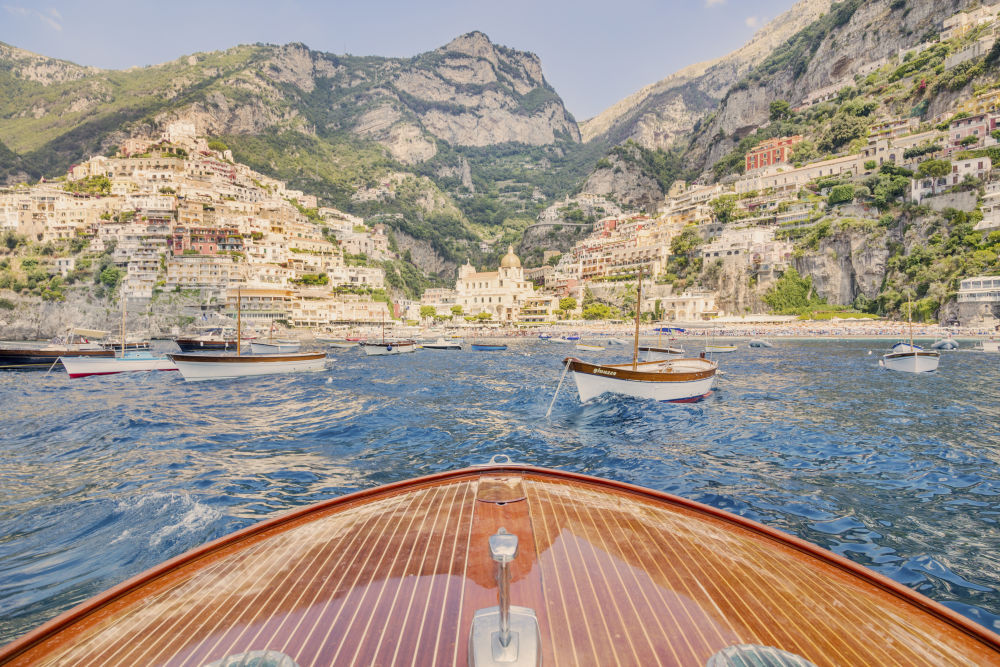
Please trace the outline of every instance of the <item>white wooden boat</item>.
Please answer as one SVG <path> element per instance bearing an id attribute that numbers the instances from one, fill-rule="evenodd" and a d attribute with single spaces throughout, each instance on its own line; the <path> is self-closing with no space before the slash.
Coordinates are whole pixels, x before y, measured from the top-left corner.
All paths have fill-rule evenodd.
<path id="1" fill-rule="evenodd" d="M 738 349 L 736 345 L 710 344 L 705 346 L 705 353 L 730 353 L 734 352 Z"/>
<path id="2" fill-rule="evenodd" d="M 169 356 L 186 381 L 195 381 L 234 378 L 263 375 L 321 371 L 325 368 L 326 356 L 324 352 L 265 355 L 175 354 Z"/>
<path id="3" fill-rule="evenodd" d="M 599 345 L 587 343 L 576 343 L 575 348 L 582 351 L 603 351 L 605 348 Z"/>
<path id="4" fill-rule="evenodd" d="M 60 357 L 60 361 L 70 378 L 77 378 L 95 375 L 106 375 L 126 372 L 177 371 L 177 367 L 172 360 L 164 356 L 157 356 L 145 351 L 127 352 L 122 356 L 108 358 L 94 357 Z"/>
<path id="5" fill-rule="evenodd" d="M 937 370 L 940 358 L 940 353 L 936 351 L 928 351 L 913 342 L 912 315 L 912 306 L 908 299 L 908 320 L 910 331 L 909 342 L 896 342 L 879 362 L 880 366 L 889 370 L 914 373 L 932 372 Z"/>
<path id="6" fill-rule="evenodd" d="M 678 347 L 666 346 L 659 347 L 655 346 L 641 346 L 638 348 L 640 357 L 647 361 L 661 361 L 669 359 L 676 359 L 684 357 L 685 353 L 683 349 Z"/>
<path id="7" fill-rule="evenodd" d="M 702 358 L 639 362 L 639 339 L 640 309 L 636 308 L 632 363 L 608 364 L 590 364 L 573 357 L 564 360 L 566 372 L 571 372 L 577 387 L 581 402 L 586 402 L 605 393 L 610 393 L 660 401 L 677 402 L 695 402 L 708 395 L 714 386 L 718 366 L 716 362 Z M 642 271 L 640 270 L 637 291 L 636 304 L 642 304 Z"/>
<path id="8" fill-rule="evenodd" d="M 434 343 L 424 343 L 420 346 L 426 349 L 449 350 L 461 350 L 462 348 L 461 344 L 453 340 L 446 340 L 443 338 L 438 338 Z"/>
<path id="9" fill-rule="evenodd" d="M 299 352 L 301 345 L 298 341 L 287 341 L 263 342 L 251 341 L 251 352 L 254 354 L 277 354 Z"/>
<path id="10" fill-rule="evenodd" d="M 411 340 L 387 340 L 382 342 L 374 341 L 364 341 L 360 343 L 361 348 L 367 356 L 376 356 L 395 355 L 414 352 L 417 347 L 415 341 Z"/>
<path id="11" fill-rule="evenodd" d="M 237 289 L 237 345 L 236 354 L 178 354 L 168 355 L 177 367 L 186 381 L 196 381 L 224 379 L 263 375 L 321 371 L 325 368 L 326 360 L 325 352 L 252 355 L 241 355 L 241 292 Z"/>
<path id="12" fill-rule="evenodd" d="M 915 373 L 930 372 L 937 370 L 940 358 L 940 353 L 936 351 L 928 351 L 917 345 L 910 343 L 901 342 L 893 345 L 880 361 L 880 366 L 889 370 Z"/>
<path id="13" fill-rule="evenodd" d="M 606 392 L 659 401 L 674 402 L 695 402 L 710 394 L 715 382 L 718 364 L 712 360 L 698 358 L 657 361 L 603 365 L 590 364 L 573 357 L 565 360 L 576 384 L 581 402 L 586 402 Z"/>

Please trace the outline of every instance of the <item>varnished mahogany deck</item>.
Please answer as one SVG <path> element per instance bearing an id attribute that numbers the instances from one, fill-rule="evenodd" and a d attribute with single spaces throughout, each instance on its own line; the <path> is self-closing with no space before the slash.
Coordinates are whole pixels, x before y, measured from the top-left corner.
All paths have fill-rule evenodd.
<path id="1" fill-rule="evenodd" d="M 520 537 L 520 554 L 512 565 L 511 601 L 537 611 L 545 665 L 701 665 L 726 645 L 752 643 L 779 647 L 821 665 L 1000 665 L 1000 638 L 949 610 L 830 553 L 745 520 L 682 499 L 571 474 L 516 466 L 459 471 L 355 494 L 261 524 L 181 556 L 78 607 L 0 651 L 0 663 L 79 665 L 200 665 L 236 653 L 266 649 L 282 651 L 302 665 L 465 665 L 473 612 L 496 604 L 496 585 L 486 539 L 501 526 Z"/>

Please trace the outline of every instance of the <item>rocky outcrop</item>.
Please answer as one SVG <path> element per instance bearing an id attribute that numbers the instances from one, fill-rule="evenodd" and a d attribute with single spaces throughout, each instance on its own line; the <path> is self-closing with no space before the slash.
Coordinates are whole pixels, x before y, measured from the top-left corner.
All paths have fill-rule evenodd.
<path id="1" fill-rule="evenodd" d="M 631 208 L 643 210 L 650 210 L 663 200 L 663 193 L 657 181 L 643 172 L 635 162 L 624 160 L 616 154 L 611 154 L 607 159 L 608 164 L 597 169 L 590 175 L 582 188 L 583 192 L 603 196 Z"/>
<path id="2" fill-rule="evenodd" d="M 678 140 L 688 136 L 699 119 L 716 106 L 731 86 L 745 73 L 768 57 L 774 49 L 794 34 L 811 23 L 830 8 L 831 0 L 803 0 L 760 30 L 749 43 L 723 58 L 690 66 L 629 96 L 592 119 L 581 122 L 581 135 L 586 142 L 601 138 L 611 144 L 621 143 L 630 138 L 648 148 L 669 148 Z"/>
<path id="3" fill-rule="evenodd" d="M 0 42 L 0 62 L 6 62 L 12 74 L 19 78 L 46 86 L 78 80 L 102 72 L 97 68 L 80 66 L 69 62 L 46 57 L 23 50 Z"/>
<path id="4" fill-rule="evenodd" d="M 851 305 L 860 294 L 871 300 L 878 296 L 885 278 L 890 253 L 885 235 L 862 229 L 843 229 L 820 241 L 819 251 L 803 254 L 794 260 L 796 270 L 802 275 L 811 277 L 817 294 L 827 299 L 829 303 L 839 305 Z"/>
<path id="5" fill-rule="evenodd" d="M 938 29 L 941 19 L 971 4 L 976 0 L 913 0 L 903 3 L 896 0 L 850 0 L 841 3 L 816 25 L 811 43 L 771 71 L 758 73 L 754 78 L 744 78 L 729 91 L 708 123 L 699 129 L 687 153 L 688 164 L 699 169 L 707 169 L 732 149 L 735 144 L 750 131 L 768 121 L 770 101 L 783 99 L 795 106 L 813 91 L 830 86 L 853 84 L 855 73 L 895 57 L 900 49 L 915 45 L 928 33 Z"/>

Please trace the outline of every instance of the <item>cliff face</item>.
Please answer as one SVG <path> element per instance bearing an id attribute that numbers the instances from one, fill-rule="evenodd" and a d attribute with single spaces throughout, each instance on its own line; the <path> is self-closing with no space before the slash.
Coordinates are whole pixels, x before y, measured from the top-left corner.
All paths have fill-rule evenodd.
<path id="1" fill-rule="evenodd" d="M 511 142 L 534 146 L 581 141 L 575 122 L 544 77 L 538 56 L 495 45 L 483 34 L 473 31 L 436 50 L 410 59 L 340 56 L 313 51 L 302 44 L 241 46 L 226 51 L 191 55 L 161 65 L 118 72 L 81 67 L 0 44 L 0 92 L 7 96 L 0 119 L 0 139 L 19 154 L 60 154 L 39 169 L 47 174 L 86 156 L 86 150 L 106 148 L 135 129 L 147 129 L 177 118 L 194 121 L 199 132 L 211 135 L 254 135 L 266 132 L 292 130 L 320 136 L 343 132 L 383 145 L 393 157 L 407 165 L 425 161 L 436 155 L 438 140 L 456 146 L 489 146 Z"/>
<path id="2" fill-rule="evenodd" d="M 738 78 L 769 56 L 774 49 L 794 34 L 811 23 L 830 8 L 831 0 L 803 0 L 762 29 L 743 47 L 720 59 L 691 66 L 644 88 L 580 125 L 584 141 L 604 140 L 614 145 L 632 139 L 649 149 L 668 148 L 689 135 L 698 120 L 715 107 Z"/>
<path id="3" fill-rule="evenodd" d="M 858 229 L 841 229 L 821 241 L 818 251 L 805 254 L 795 259 L 795 268 L 802 275 L 811 276 L 816 292 L 830 303 L 838 305 L 851 305 L 860 294 L 873 301 L 879 296 L 887 271 L 887 265 L 890 254 L 887 235 Z"/>
<path id="4" fill-rule="evenodd" d="M 904 3 L 893 0 L 846 0 L 832 7 L 830 13 L 810 28 L 812 35 L 801 40 L 800 48 L 776 52 L 732 87 L 709 122 L 703 125 L 696 134 L 687 153 L 688 165 L 701 169 L 709 168 L 735 146 L 740 139 L 755 128 L 768 122 L 770 101 L 783 99 L 795 106 L 811 92 L 828 86 L 853 85 L 855 74 L 870 66 L 895 58 L 899 50 L 918 44 L 925 35 L 938 29 L 942 19 L 972 4 L 976 0 L 910 0 Z"/>

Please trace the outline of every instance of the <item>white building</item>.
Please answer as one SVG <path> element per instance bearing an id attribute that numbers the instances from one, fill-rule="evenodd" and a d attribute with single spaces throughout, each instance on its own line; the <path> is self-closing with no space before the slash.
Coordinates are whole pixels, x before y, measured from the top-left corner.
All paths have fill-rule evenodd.
<path id="1" fill-rule="evenodd" d="M 496 321 L 507 322 L 516 321 L 527 298 L 534 295 L 534 286 L 524 279 L 520 260 L 509 246 L 508 253 L 502 258 L 498 272 L 478 272 L 468 263 L 460 268 L 455 290 L 457 304 L 462 306 L 464 312 L 471 315 L 487 311 Z"/>

